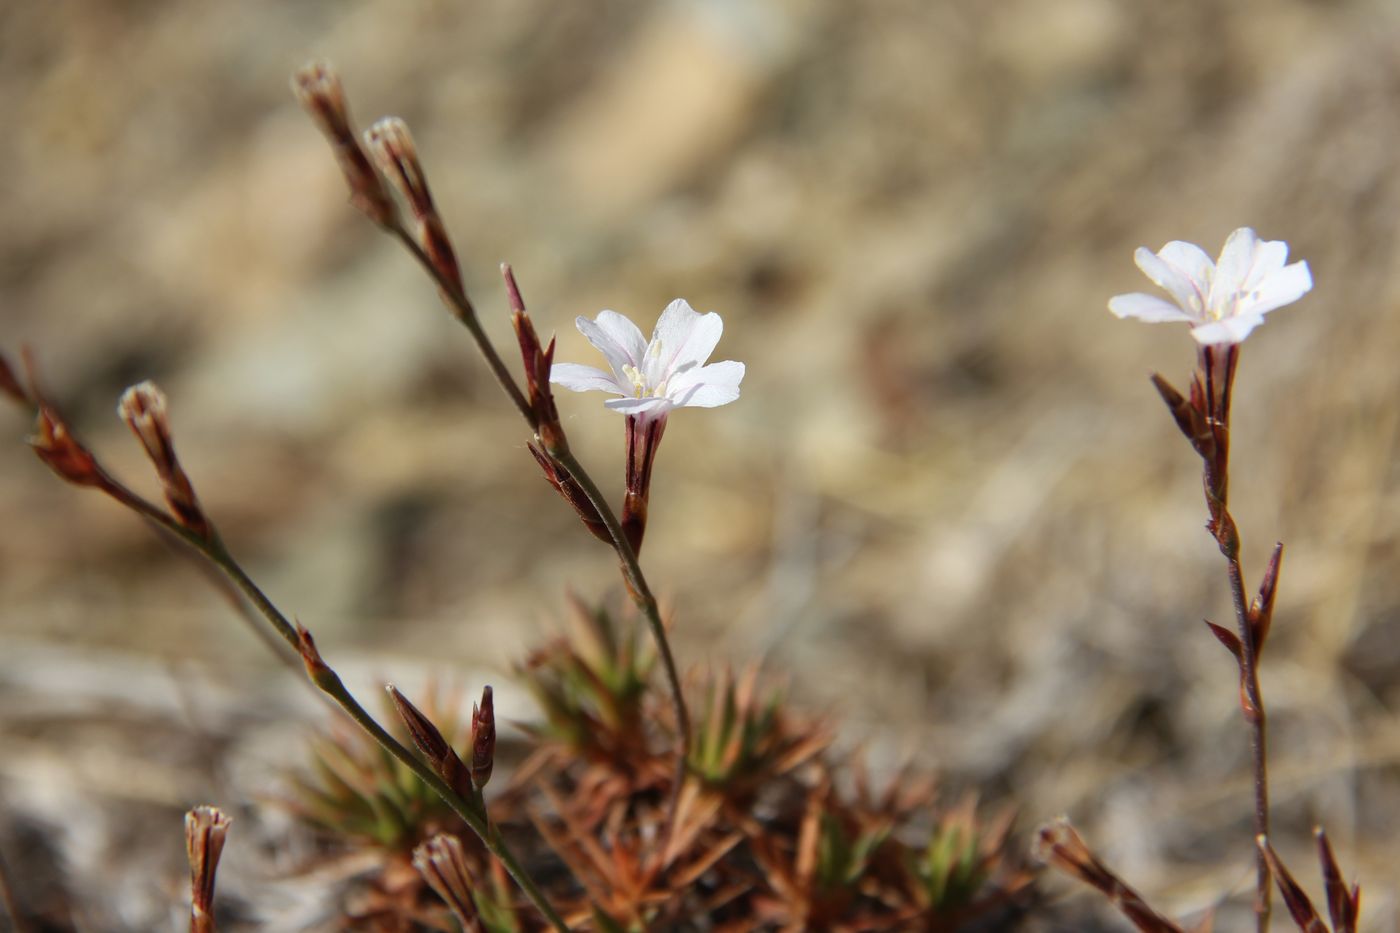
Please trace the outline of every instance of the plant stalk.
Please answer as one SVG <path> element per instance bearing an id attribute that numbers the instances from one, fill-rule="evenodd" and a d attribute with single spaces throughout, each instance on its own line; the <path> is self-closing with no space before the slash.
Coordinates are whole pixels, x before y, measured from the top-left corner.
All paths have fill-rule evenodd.
<path id="1" fill-rule="evenodd" d="M 1254 818 L 1255 836 L 1269 837 L 1269 817 L 1267 759 L 1267 724 L 1258 672 L 1257 655 L 1253 627 L 1250 623 L 1247 598 L 1239 558 L 1235 556 L 1226 559 L 1239 633 L 1243 647 L 1241 663 L 1245 695 L 1250 707 L 1245 717 L 1251 728 L 1251 746 L 1254 781 Z M 1268 933 L 1271 915 L 1271 875 L 1266 856 L 1256 848 L 1257 878 L 1255 909 L 1258 933 Z"/>

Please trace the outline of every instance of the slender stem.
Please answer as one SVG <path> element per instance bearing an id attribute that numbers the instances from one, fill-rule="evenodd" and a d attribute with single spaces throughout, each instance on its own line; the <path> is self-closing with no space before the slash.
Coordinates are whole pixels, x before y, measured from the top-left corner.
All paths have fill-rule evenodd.
<path id="1" fill-rule="evenodd" d="M 1251 746 L 1254 776 L 1254 823 L 1256 836 L 1269 836 L 1269 806 L 1268 801 L 1266 716 L 1258 674 L 1257 655 L 1253 627 L 1250 623 L 1246 593 L 1240 564 L 1237 556 L 1226 559 L 1239 633 L 1243 647 L 1241 663 L 1245 694 L 1250 707 L 1246 712 L 1246 719 L 1251 727 Z M 1266 857 L 1261 851 L 1257 853 L 1256 917 L 1258 933 L 1265 933 L 1269 927 L 1271 912 L 1271 877 Z"/>
<path id="2" fill-rule="evenodd" d="M 691 727 L 680 680 L 656 601 L 641 570 L 636 554 L 628 542 L 620 524 L 597 486 L 571 452 L 566 450 L 553 456 L 578 484 L 593 504 L 613 540 L 624 575 L 636 603 L 646 617 L 658 647 L 670 688 L 676 717 L 680 749 L 677 757 L 676 776 L 673 788 L 673 802 L 678 794 L 684 779 L 691 741 Z"/>
<path id="3" fill-rule="evenodd" d="M 1251 731 L 1251 752 L 1254 780 L 1254 834 L 1256 838 L 1269 836 L 1269 819 L 1267 773 L 1266 716 L 1258 673 L 1259 652 L 1239 558 L 1240 544 L 1237 528 L 1228 507 L 1230 434 L 1230 415 L 1233 385 L 1239 358 L 1238 345 L 1226 347 L 1204 347 L 1198 357 L 1205 381 L 1205 400 L 1207 419 L 1214 438 L 1213 452 L 1204 458 L 1204 481 L 1212 520 L 1210 526 L 1226 562 L 1241 649 L 1240 665 L 1243 713 Z M 1271 874 L 1265 852 L 1255 845 L 1257 876 L 1255 907 L 1257 933 L 1268 933 L 1271 915 Z"/>
<path id="4" fill-rule="evenodd" d="M 468 329 L 497 381 L 533 430 L 537 426 L 531 407 L 482 327 L 472 304 L 460 288 L 444 276 L 409 231 L 398 225 L 393 228 L 394 235 L 410 252 L 435 281 L 456 318 Z"/>
<path id="5" fill-rule="evenodd" d="M 473 802 L 462 798 L 425 763 L 388 733 L 356 699 L 333 670 L 327 668 L 323 676 L 310 678 L 318 688 L 336 702 L 364 731 L 435 791 L 465 822 L 500 861 L 532 903 L 556 930 L 567 931 L 567 926 L 536 885 L 499 833 L 491 831 L 483 797 Z M 300 653 L 301 641 L 296 628 L 246 573 L 214 531 L 206 538 L 189 530 L 168 514 L 113 479 L 103 488 L 112 498 L 187 543 L 222 572 L 291 647 Z"/>
<path id="6" fill-rule="evenodd" d="M 328 669 L 328 674 L 313 679 L 318 687 L 328 695 L 366 732 L 379 744 L 404 764 L 444 799 L 501 862 L 533 904 L 556 930 L 567 931 L 567 926 L 535 884 L 498 832 L 493 831 L 488 819 L 484 798 L 470 801 L 458 795 L 425 763 L 386 731 L 357 701 L 334 671 Z M 222 570 L 286 641 L 296 648 L 301 644 L 296 629 L 252 580 L 216 536 L 204 545 L 197 545 L 202 553 Z"/>

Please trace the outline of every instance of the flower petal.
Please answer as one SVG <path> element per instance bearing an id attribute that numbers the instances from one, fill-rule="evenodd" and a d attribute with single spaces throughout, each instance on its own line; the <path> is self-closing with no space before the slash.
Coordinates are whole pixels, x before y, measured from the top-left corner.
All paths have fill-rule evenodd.
<path id="1" fill-rule="evenodd" d="M 1240 293 L 1244 291 L 1246 281 L 1255 263 L 1259 244 L 1257 236 L 1252 228 L 1244 227 L 1231 232 L 1223 248 L 1218 261 L 1208 300 L 1208 306 L 1219 317 L 1236 313 L 1235 302 Z"/>
<path id="2" fill-rule="evenodd" d="M 1240 302 L 1240 313 L 1261 315 L 1296 301 L 1312 289 L 1313 282 L 1308 265 L 1304 260 L 1283 268 L 1262 282 L 1255 292 Z"/>
<path id="3" fill-rule="evenodd" d="M 633 415 L 648 414 L 654 417 L 669 412 L 674 406 L 670 399 L 662 397 L 655 397 L 635 398 L 629 397 L 604 401 L 605 407 L 626 414 Z"/>
<path id="4" fill-rule="evenodd" d="M 598 315 L 595 322 L 581 316 L 576 319 L 576 326 L 595 348 L 602 352 L 612 367 L 619 382 L 628 380 L 623 371 L 624 366 L 638 367 L 645 354 L 646 344 L 640 330 L 626 317 L 610 310 L 603 310 Z"/>
<path id="5" fill-rule="evenodd" d="M 1151 323 L 1163 322 L 1190 321 L 1194 319 L 1174 304 L 1156 296 L 1140 293 L 1132 293 L 1115 296 L 1108 301 L 1108 308 L 1118 318 L 1135 318 Z"/>
<path id="6" fill-rule="evenodd" d="M 1198 246 L 1181 241 L 1171 241 L 1155 254 L 1145 248 L 1139 248 L 1135 253 L 1136 264 L 1153 282 L 1171 293 L 1181 309 L 1196 318 L 1203 314 L 1211 281 L 1215 273 L 1213 262 Z"/>
<path id="7" fill-rule="evenodd" d="M 1260 241 L 1255 251 L 1252 264 L 1241 285 L 1241 290 L 1247 292 L 1257 290 L 1271 277 L 1277 274 L 1284 268 L 1288 253 L 1288 244 L 1283 241 Z"/>
<path id="8" fill-rule="evenodd" d="M 554 363 L 550 372 L 550 382 L 578 392 L 599 390 L 619 395 L 628 395 L 627 389 L 619 384 L 615 377 L 599 369 L 585 365 L 570 363 Z"/>
<path id="9" fill-rule="evenodd" d="M 1218 321 L 1214 321 L 1192 328 L 1191 335 L 1202 345 L 1236 344 L 1243 341 L 1253 329 L 1263 322 L 1263 316 L 1259 314 L 1241 313 Z"/>
<path id="10" fill-rule="evenodd" d="M 652 339 L 654 345 L 659 342 L 659 368 L 657 381 L 704 365 L 722 336 L 723 325 L 720 316 L 713 312 L 699 315 L 684 299 L 677 299 L 669 304 L 658 320 Z"/>
<path id="11" fill-rule="evenodd" d="M 745 364 L 733 361 L 723 361 L 695 369 L 677 376 L 670 385 L 668 395 L 677 407 L 717 407 L 736 400 L 740 395 L 739 386 L 745 374 Z"/>

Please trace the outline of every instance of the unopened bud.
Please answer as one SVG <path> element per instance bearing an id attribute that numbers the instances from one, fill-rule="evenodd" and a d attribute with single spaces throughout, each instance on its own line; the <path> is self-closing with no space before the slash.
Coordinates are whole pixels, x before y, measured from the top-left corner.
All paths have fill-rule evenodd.
<path id="1" fill-rule="evenodd" d="M 465 766 L 455 751 L 432 721 L 392 685 L 385 685 L 396 711 L 407 729 L 411 740 L 439 776 L 456 792 L 466 797 L 470 779 Z"/>
<path id="2" fill-rule="evenodd" d="M 298 622 L 295 627 L 298 640 L 298 649 L 308 674 L 312 681 L 322 688 L 333 686 L 338 677 L 320 655 L 311 632 Z"/>
<path id="3" fill-rule="evenodd" d="M 511 267 L 503 263 L 501 268 L 512 313 L 512 324 L 517 336 L 521 353 L 532 425 L 545 449 L 555 456 L 568 450 L 567 440 L 556 407 L 550 383 L 555 342 L 552 337 L 547 346 L 542 347 L 537 333 L 527 312 Z"/>
<path id="4" fill-rule="evenodd" d="M 191 873 L 191 933 L 214 933 L 213 902 L 216 872 L 231 820 L 222 812 L 213 806 L 200 806 L 189 811 L 184 819 L 188 859 Z"/>
<path id="5" fill-rule="evenodd" d="M 414 141 L 405 122 L 398 117 L 385 117 L 375 122 L 364 134 L 365 142 L 373 159 L 390 183 L 406 201 L 416 220 L 416 239 L 432 263 L 442 280 L 460 295 L 464 290 L 456 257 L 430 193 Z"/>
<path id="6" fill-rule="evenodd" d="M 172 513 L 179 523 L 201 537 L 210 537 L 211 527 L 199 503 L 189 479 L 175 455 L 169 423 L 165 396 L 153 382 L 146 381 L 126 389 L 118 405 L 118 414 L 140 441 L 156 470 Z"/>
<path id="7" fill-rule="evenodd" d="M 582 488 L 569 474 L 563 470 L 543 451 L 532 443 L 527 443 L 527 448 L 540 466 L 547 481 L 575 511 L 590 533 L 604 543 L 612 544 L 612 537 L 597 510 Z"/>
<path id="8" fill-rule="evenodd" d="M 493 770 L 496 735 L 492 689 L 489 685 L 484 687 L 480 705 L 473 704 L 472 729 L 472 739 L 473 743 L 471 767 L 471 779 L 474 787 L 479 790 L 485 787 L 491 776 Z"/>
<path id="9" fill-rule="evenodd" d="M 340 79 L 332 67 L 324 62 L 310 62 L 293 75 L 292 89 L 303 107 L 329 142 L 349 187 L 351 203 L 382 227 L 393 227 L 397 221 L 397 210 L 390 194 L 364 152 L 353 129 Z"/>

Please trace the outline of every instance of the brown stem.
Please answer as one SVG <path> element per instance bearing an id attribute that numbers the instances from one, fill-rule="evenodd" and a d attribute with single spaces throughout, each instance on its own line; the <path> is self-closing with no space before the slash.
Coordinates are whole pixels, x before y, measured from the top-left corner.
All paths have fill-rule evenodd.
<path id="1" fill-rule="evenodd" d="M 691 742 L 691 726 L 680 679 L 656 600 L 643 575 L 636 556 L 617 518 L 596 485 L 569 450 L 556 455 L 557 461 L 584 491 L 597 510 L 613 540 L 629 592 L 647 620 L 657 645 L 669 685 L 678 734 L 678 746 L 669 811 L 668 832 L 674 829 L 675 816 L 686 771 Z"/>
<path id="2" fill-rule="evenodd" d="M 456 318 L 468 329 L 497 381 L 532 429 L 538 428 L 534 414 L 527 400 L 481 326 L 473 305 L 463 291 L 453 282 L 446 278 L 410 232 L 399 223 L 392 231 L 433 279 Z"/>
<path id="3" fill-rule="evenodd" d="M 1237 527 L 1228 509 L 1230 430 L 1230 407 L 1239 354 L 1238 344 L 1225 347 L 1203 347 L 1198 358 L 1205 383 L 1204 414 L 1213 438 L 1209 455 L 1203 455 L 1203 478 L 1211 519 L 1210 528 L 1226 561 L 1241 650 L 1238 657 L 1241 673 L 1243 714 L 1251 730 L 1251 752 L 1254 781 L 1254 825 L 1256 838 L 1269 836 L 1266 715 L 1258 673 L 1260 654 L 1256 628 L 1250 612 L 1239 555 L 1241 548 Z M 1255 905 L 1257 933 L 1268 933 L 1271 913 L 1271 873 L 1265 852 L 1256 846 L 1257 883 Z"/>
<path id="4" fill-rule="evenodd" d="M 1258 674 L 1258 654 L 1253 626 L 1250 621 L 1245 587 L 1238 556 L 1226 560 L 1239 634 L 1243 647 L 1241 662 L 1245 696 L 1249 706 L 1245 711 L 1245 717 L 1251 728 L 1251 747 L 1254 778 L 1254 823 L 1256 836 L 1269 836 L 1269 806 L 1268 801 L 1266 716 Z M 1256 849 L 1257 861 L 1256 913 L 1258 933 L 1265 933 L 1269 927 L 1271 911 L 1271 875 L 1265 855 Z"/>

